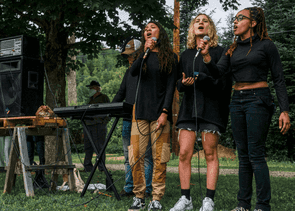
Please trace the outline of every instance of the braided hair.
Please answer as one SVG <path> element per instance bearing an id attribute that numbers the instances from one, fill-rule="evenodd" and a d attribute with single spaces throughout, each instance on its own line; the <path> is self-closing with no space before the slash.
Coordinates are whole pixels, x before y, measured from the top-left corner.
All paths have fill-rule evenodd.
<path id="1" fill-rule="evenodd" d="M 247 54 L 247 56 L 250 52 L 252 47 L 252 37 L 256 32 L 260 39 L 260 40 L 267 39 L 271 40 L 271 39 L 268 35 L 267 28 L 266 26 L 264 13 L 261 7 L 250 7 L 248 8 L 243 9 L 245 10 L 249 10 L 250 14 L 250 25 L 252 25 L 252 21 L 256 21 L 257 24 L 253 27 L 250 27 L 250 48 Z M 230 58 L 237 46 L 237 36 L 235 36 L 234 41 L 226 53 L 226 55 L 230 55 Z"/>
<path id="2" fill-rule="evenodd" d="M 159 47 L 158 58 L 160 66 L 161 72 L 163 71 L 169 74 L 172 70 L 172 67 L 175 62 L 174 55 L 170 41 L 168 35 L 165 30 L 160 23 L 159 23 L 155 21 L 151 21 L 148 23 L 154 23 L 159 29 L 159 38 L 157 42 L 157 46 Z M 144 36 L 144 32 L 145 28 L 144 27 L 141 33 L 142 34 L 141 39 L 141 43 L 142 43 L 139 49 L 136 53 L 134 59 L 135 60 L 144 52 L 144 48 L 146 40 L 145 40 Z M 147 68 L 146 63 L 144 63 L 143 67 L 143 71 L 146 72 Z"/>

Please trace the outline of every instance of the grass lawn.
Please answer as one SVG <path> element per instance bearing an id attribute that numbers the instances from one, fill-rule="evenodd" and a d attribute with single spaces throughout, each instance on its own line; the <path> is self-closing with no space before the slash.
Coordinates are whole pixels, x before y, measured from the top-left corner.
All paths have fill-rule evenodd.
<path id="1" fill-rule="evenodd" d="M 1 194 L 0 199 L 0 211 L 41 210 L 58 210 L 62 211 L 67 210 L 73 211 L 78 210 L 84 210 L 115 211 L 122 210 L 127 211 L 132 202 L 132 198 L 124 198 L 120 201 L 117 201 L 112 192 L 106 192 L 113 197 L 101 195 L 86 205 L 80 205 L 86 202 L 97 196 L 93 194 L 89 190 L 82 199 L 79 193 L 65 191 L 60 191 L 52 193 L 47 190 L 44 192 L 39 190 L 35 192 L 35 197 L 32 198 L 26 197 L 23 182 L 23 176 L 17 176 L 16 184 L 11 194 Z M 272 197 L 271 202 L 272 210 L 276 211 L 295 210 L 295 196 L 294 192 L 295 182 L 295 178 L 271 177 Z M 234 175 L 220 175 L 217 186 L 217 190 L 215 196 L 215 211 L 228 211 L 234 208 L 237 204 L 238 180 L 238 176 Z M 163 199 L 161 200 L 164 210 L 169 210 L 176 202 L 180 196 L 179 178 L 178 174 L 171 173 L 167 173 L 166 186 L 166 192 Z M 191 186 L 191 193 L 193 201 L 194 210 L 199 210 L 202 200 L 200 192 L 199 177 L 197 174 L 193 174 L 191 183 L 196 184 Z M 119 193 L 124 185 L 124 179 L 117 180 L 121 177 L 124 177 L 124 171 L 112 171 L 114 181 L 118 180 L 115 185 Z M 97 171 L 96 172 L 91 183 L 101 183 L 105 184 L 105 174 Z M 206 179 L 205 175 L 201 175 L 201 183 L 203 198 L 205 193 L 205 189 Z M 0 190 L 4 189 L 5 174 L 0 173 Z M 255 181 L 253 185 L 253 190 L 252 211 L 256 202 Z M 81 176 L 84 182 L 88 179 L 87 174 L 82 172 Z M 60 185 L 63 183 L 62 178 L 60 175 L 58 183 Z M 48 182 L 51 175 L 46 175 Z M 147 205 L 150 199 L 146 200 Z"/>

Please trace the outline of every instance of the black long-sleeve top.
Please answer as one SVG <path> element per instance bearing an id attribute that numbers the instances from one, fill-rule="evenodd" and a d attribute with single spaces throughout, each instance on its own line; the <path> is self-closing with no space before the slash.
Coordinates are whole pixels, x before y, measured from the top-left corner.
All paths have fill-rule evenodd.
<path id="1" fill-rule="evenodd" d="M 177 57 L 174 53 L 175 62 L 172 67 L 171 74 L 164 71 L 165 70 L 161 71 L 161 67 L 159 62 L 158 57 L 156 52 L 151 52 L 145 60 L 147 67 L 146 72 L 142 71 L 140 84 L 138 94 L 138 98 L 136 104 L 136 115 L 137 119 L 153 121 L 157 120 L 160 116 L 164 108 L 168 110 L 168 115 L 167 119 L 172 123 L 172 106 L 173 98 L 177 76 Z M 143 59 L 143 53 L 133 64 L 130 69 L 131 76 L 137 76 L 140 72 L 141 63 Z"/>
<path id="2" fill-rule="evenodd" d="M 281 112 L 285 111 L 289 111 L 289 105 L 286 87 L 284 78 L 283 74 L 283 70 L 280 58 L 278 51 L 276 47 L 272 41 L 267 39 L 261 40 L 256 33 L 252 38 L 252 47 L 250 52 L 247 56 L 247 54 L 250 48 L 250 38 L 243 41 L 239 38 L 237 39 L 238 44 L 237 48 L 233 51 L 232 57 L 224 54 L 221 58 L 218 63 L 212 60 L 208 65 L 207 63 L 207 67 L 212 73 L 213 77 L 217 78 L 226 73 L 231 66 L 231 72 L 233 80 L 239 82 L 252 82 L 267 81 L 267 76 L 270 69 L 272 77 Z"/>
<path id="3" fill-rule="evenodd" d="M 196 59 L 194 72 L 200 72 L 195 83 L 195 87 L 197 108 L 197 116 L 198 118 L 214 124 L 220 127 L 222 133 L 225 132 L 228 120 L 229 112 L 228 106 L 230 102 L 232 81 L 230 77 L 226 75 L 223 77 L 218 79 L 214 79 L 204 63 L 201 54 Z M 194 97 L 194 85 L 186 86 L 182 84 L 182 72 L 184 72 L 187 77 L 193 77 L 193 59 L 198 50 L 194 49 L 188 49 L 182 53 L 178 67 L 179 75 L 178 74 L 177 88 L 179 92 L 184 92 L 184 94 L 177 122 L 177 124 L 184 121 L 190 121 L 195 120 Z M 213 61 L 218 62 L 224 52 L 222 47 L 218 46 L 217 47 L 209 49 L 210 54 Z"/>
<path id="4" fill-rule="evenodd" d="M 137 86 L 138 76 L 133 77 L 130 73 L 130 69 L 127 69 L 119 89 L 112 102 L 122 102 L 125 98 L 125 102 L 126 102 L 130 104 L 134 104 L 135 98 L 136 88 Z M 132 115 L 131 113 L 130 118 L 124 118 L 123 120 L 131 121 L 132 119 Z"/>

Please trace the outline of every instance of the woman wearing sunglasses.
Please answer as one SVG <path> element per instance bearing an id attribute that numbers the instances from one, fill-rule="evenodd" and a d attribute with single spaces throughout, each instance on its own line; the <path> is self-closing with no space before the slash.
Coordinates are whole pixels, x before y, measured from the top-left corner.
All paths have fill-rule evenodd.
<path id="1" fill-rule="evenodd" d="M 280 108 L 279 128 L 284 135 L 289 129 L 291 125 L 288 113 L 289 107 L 287 92 L 283 74 L 282 65 L 278 51 L 268 35 L 263 10 L 260 8 L 254 7 L 244 9 L 237 14 L 234 20 L 234 33 L 236 37 L 234 42 L 228 49 L 225 55 L 224 54 L 216 65 L 213 60 L 212 61 L 208 49 L 207 41 L 200 42 L 199 48 L 203 49 L 201 53 L 208 69 L 213 73 L 215 78 L 225 74 L 229 67 L 233 80 L 235 81 L 234 90 L 230 107 L 233 136 L 237 147 L 239 159 L 239 190 L 237 198 L 239 202 L 237 207 L 232 211 L 239 211 L 250 210 L 251 206 L 253 172 L 256 183 L 257 202 L 254 211 L 267 211 L 271 210 L 270 204 L 271 195 L 269 171 L 265 158 L 265 144 L 271 119 L 275 109 L 272 96 L 267 81 L 267 76 L 270 69 Z"/>

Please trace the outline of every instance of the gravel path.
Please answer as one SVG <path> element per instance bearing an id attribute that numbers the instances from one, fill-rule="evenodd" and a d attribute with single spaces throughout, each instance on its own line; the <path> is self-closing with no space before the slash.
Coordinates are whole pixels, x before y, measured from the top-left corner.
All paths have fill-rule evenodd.
<path id="1" fill-rule="evenodd" d="M 277 177 L 295 178 L 295 172 L 291 172 L 275 171 L 270 171 L 270 176 Z M 106 164 L 107 169 L 112 170 L 118 170 L 125 171 L 124 164 Z M 238 169 L 219 169 L 219 173 L 220 175 L 224 175 L 233 174 L 238 175 Z M 167 171 L 171 173 L 178 173 L 178 167 L 167 167 Z M 200 172 L 203 174 L 206 174 L 206 168 L 200 168 Z M 78 169 L 83 168 L 83 165 L 81 164 L 74 164 Z M 198 173 L 198 169 L 196 168 L 192 168 L 192 173 Z"/>

